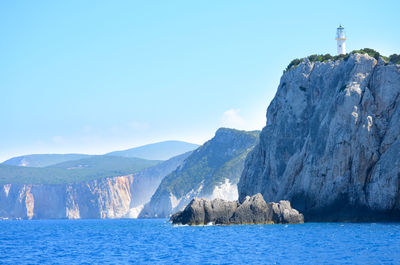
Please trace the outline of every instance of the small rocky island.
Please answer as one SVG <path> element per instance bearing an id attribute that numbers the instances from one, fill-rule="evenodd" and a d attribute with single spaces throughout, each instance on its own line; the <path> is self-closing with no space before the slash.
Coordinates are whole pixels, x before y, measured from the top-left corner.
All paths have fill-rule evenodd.
<path id="1" fill-rule="evenodd" d="M 211 200 L 200 198 L 195 198 L 187 205 L 183 211 L 178 212 L 171 217 L 170 220 L 173 224 L 192 225 L 221 224 L 219 225 L 244 224 L 287 224 L 304 223 L 304 216 L 296 210 L 292 208 L 289 201 L 281 201 L 278 203 L 271 202 L 267 204 L 261 194 L 256 194 L 251 197 L 247 196 L 241 205 L 238 201 L 228 201 L 220 199 Z"/>

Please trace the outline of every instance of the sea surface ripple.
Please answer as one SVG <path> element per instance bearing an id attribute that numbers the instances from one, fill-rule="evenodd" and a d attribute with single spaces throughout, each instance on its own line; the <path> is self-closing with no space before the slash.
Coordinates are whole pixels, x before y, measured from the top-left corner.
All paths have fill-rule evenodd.
<path id="1" fill-rule="evenodd" d="M 164 219 L 145 219 L 143 220 L 45 220 L 23 221 L 0 221 L 0 264 L 7 264 L 161 264 L 324 264 L 400 264 L 400 224 L 396 223 L 311 223 L 291 225 L 247 225 L 225 226 L 173 226 Z"/>

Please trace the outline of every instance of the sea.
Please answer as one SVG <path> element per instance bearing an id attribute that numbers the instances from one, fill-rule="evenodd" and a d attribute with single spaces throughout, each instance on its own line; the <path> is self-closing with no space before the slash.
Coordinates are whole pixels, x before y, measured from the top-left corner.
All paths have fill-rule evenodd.
<path id="1" fill-rule="evenodd" d="M 288 225 L 258 225 L 204 226 L 174 226 L 165 219 L 124 219 L 120 220 L 42 220 L 20 221 L 0 221 L 0 264 L 400 264 L 400 223 L 312 223 Z"/>

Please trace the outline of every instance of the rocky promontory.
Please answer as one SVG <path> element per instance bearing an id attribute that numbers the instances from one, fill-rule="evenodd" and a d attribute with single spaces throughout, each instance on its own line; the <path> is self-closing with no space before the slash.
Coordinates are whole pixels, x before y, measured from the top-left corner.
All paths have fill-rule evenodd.
<path id="1" fill-rule="evenodd" d="M 247 196 L 241 204 L 236 201 L 228 201 L 220 199 L 211 200 L 200 198 L 195 198 L 186 206 L 184 210 L 173 215 L 170 220 L 173 224 L 194 225 L 219 224 L 221 225 L 240 224 L 285 224 L 304 223 L 304 216 L 296 210 L 292 208 L 289 201 L 281 201 L 277 203 L 272 202 L 266 203 L 261 194 L 257 194 L 251 197 Z"/>
<path id="2" fill-rule="evenodd" d="M 306 221 L 400 221 L 400 66 L 397 61 L 387 61 L 373 54 L 369 48 L 337 60 L 317 61 L 311 57 L 303 60 L 296 66 L 289 67 L 284 73 L 276 94 L 267 111 L 267 123 L 260 135 L 259 143 L 247 156 L 244 169 L 238 186 L 240 203 L 248 196 L 259 193 L 268 201 L 290 200 L 293 206 L 304 214 Z"/>

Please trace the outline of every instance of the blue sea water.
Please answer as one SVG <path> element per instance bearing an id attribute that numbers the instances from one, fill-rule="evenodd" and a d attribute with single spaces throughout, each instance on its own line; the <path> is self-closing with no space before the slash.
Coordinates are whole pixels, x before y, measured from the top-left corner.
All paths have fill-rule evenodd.
<path id="1" fill-rule="evenodd" d="M 138 264 L 307 264 L 400 264 L 400 224 L 368 223 L 364 224 L 342 223 L 312 223 L 292 225 L 250 225 L 228 226 L 202 226 L 196 227 L 182 226 L 174 227 L 165 220 L 49 220 L 27 221 L 0 221 L 0 263 L 5 264 L 120 264 L 130 263 Z"/>

